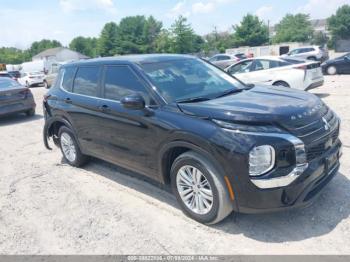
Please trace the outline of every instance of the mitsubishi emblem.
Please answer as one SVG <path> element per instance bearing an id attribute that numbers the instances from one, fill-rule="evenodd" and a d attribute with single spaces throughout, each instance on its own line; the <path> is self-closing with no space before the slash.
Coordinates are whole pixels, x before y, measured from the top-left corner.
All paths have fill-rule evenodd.
<path id="1" fill-rule="evenodd" d="M 330 126 L 326 119 L 323 117 L 322 120 L 324 123 L 324 127 L 326 131 L 330 129 Z"/>

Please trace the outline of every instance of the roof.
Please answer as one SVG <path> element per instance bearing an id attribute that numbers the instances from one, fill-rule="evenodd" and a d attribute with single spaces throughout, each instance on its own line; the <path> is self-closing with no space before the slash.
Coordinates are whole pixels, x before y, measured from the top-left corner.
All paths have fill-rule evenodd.
<path id="1" fill-rule="evenodd" d="M 63 50 L 69 50 L 73 52 L 77 53 L 80 59 L 83 59 L 90 58 L 80 53 L 69 49 L 64 47 L 57 47 L 55 48 L 51 48 L 44 51 L 32 57 L 35 58 L 46 57 L 50 56 L 54 56 Z"/>
<path id="2" fill-rule="evenodd" d="M 310 20 L 310 22 L 312 26 L 312 27 L 316 28 L 317 27 L 325 27 L 327 24 L 327 19 L 313 19 L 315 20 Z"/>
<path id="3" fill-rule="evenodd" d="M 172 60 L 178 60 L 186 58 L 196 58 L 193 56 L 188 55 L 166 54 L 146 54 L 142 55 L 130 55 L 110 57 L 98 58 L 79 61 L 68 64 L 67 65 L 67 66 L 71 65 L 94 64 L 110 62 L 127 63 L 145 64 L 152 63 L 163 62 Z"/>

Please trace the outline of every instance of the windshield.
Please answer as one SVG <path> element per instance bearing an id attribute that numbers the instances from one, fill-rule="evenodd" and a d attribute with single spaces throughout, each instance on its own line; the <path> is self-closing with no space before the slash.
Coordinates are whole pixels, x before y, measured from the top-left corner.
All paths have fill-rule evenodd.
<path id="1" fill-rule="evenodd" d="M 217 96 L 230 90 L 237 90 L 245 88 L 245 86 L 224 72 L 213 66 L 201 60 L 193 58 L 182 59 L 153 63 L 145 63 L 141 65 L 147 75 L 164 98 L 169 102 L 174 102 L 186 99 L 191 99 L 200 97 L 210 99 L 217 97 Z"/>
<path id="2" fill-rule="evenodd" d="M 0 78 L 0 89 L 14 88 L 19 87 L 19 83 L 9 78 Z"/>

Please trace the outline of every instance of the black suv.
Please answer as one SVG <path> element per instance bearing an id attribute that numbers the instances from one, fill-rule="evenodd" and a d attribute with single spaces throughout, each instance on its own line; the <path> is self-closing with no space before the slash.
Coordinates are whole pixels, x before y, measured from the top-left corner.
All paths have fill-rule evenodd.
<path id="1" fill-rule="evenodd" d="M 207 62 L 190 56 L 176 55 L 140 55 L 89 60 L 65 65 L 61 68 L 53 88 L 46 94 L 43 103 L 45 115 L 44 142 L 49 150 L 49 137 L 61 148 L 65 161 L 74 166 L 80 166 L 86 163 L 90 155 L 140 173 L 164 184 L 170 184 L 183 211 L 192 218 L 203 223 L 212 224 L 218 222 L 233 211 L 248 213 L 268 212 L 309 205 L 338 171 L 341 152 L 341 143 L 339 139 L 339 118 L 317 96 L 301 91 L 280 87 L 269 87 L 246 85 Z"/>

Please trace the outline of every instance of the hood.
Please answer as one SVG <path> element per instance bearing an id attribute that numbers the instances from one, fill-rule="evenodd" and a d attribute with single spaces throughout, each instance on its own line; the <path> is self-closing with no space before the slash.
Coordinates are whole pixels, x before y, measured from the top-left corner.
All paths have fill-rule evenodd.
<path id="1" fill-rule="evenodd" d="M 207 118 L 230 121 L 263 123 L 268 124 L 279 124 L 283 126 L 294 126 L 308 122 L 317 117 L 321 117 L 320 109 L 324 107 L 323 103 L 319 98 L 312 94 L 306 92 L 288 88 L 261 86 L 257 86 L 249 90 L 220 98 L 202 102 L 194 103 L 183 103 L 177 104 L 184 114 Z"/>

